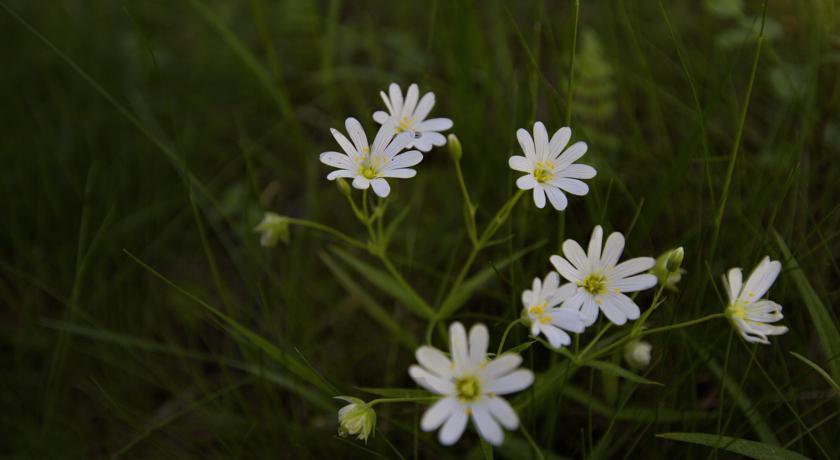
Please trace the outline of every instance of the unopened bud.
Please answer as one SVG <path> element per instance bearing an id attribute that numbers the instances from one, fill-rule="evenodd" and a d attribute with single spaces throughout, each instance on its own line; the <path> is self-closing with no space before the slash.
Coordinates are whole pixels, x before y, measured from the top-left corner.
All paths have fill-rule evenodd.
<path id="1" fill-rule="evenodd" d="M 346 396 L 339 396 L 335 398 L 351 403 L 338 410 L 338 417 L 339 427 L 338 432 L 340 437 L 354 436 L 358 439 L 366 442 L 371 433 L 374 431 L 376 423 L 376 414 L 371 406 L 360 399 Z"/>
<path id="2" fill-rule="evenodd" d="M 624 356 L 629 366 L 635 369 L 641 369 L 646 367 L 649 365 L 651 358 L 652 345 L 648 342 L 644 341 L 634 341 L 627 344 L 625 348 L 625 352 Z"/>
<path id="3" fill-rule="evenodd" d="M 350 186 L 346 180 L 342 178 L 339 178 L 335 180 L 340 191 L 343 195 L 348 196 L 351 194 L 351 190 Z"/>
<path id="4" fill-rule="evenodd" d="M 455 134 L 449 134 L 447 138 L 448 142 L 447 144 L 449 153 L 455 161 L 460 161 L 462 154 L 462 147 L 459 140 Z"/>
<path id="5" fill-rule="evenodd" d="M 666 264 L 666 268 L 670 274 L 676 272 L 680 269 L 684 256 L 684 251 L 683 247 L 679 247 L 670 252 Z"/>
<path id="6" fill-rule="evenodd" d="M 261 234 L 260 242 L 263 247 L 273 247 L 278 241 L 282 241 L 288 244 L 290 237 L 290 233 L 288 219 L 273 212 L 267 212 L 262 220 L 253 230 Z"/>

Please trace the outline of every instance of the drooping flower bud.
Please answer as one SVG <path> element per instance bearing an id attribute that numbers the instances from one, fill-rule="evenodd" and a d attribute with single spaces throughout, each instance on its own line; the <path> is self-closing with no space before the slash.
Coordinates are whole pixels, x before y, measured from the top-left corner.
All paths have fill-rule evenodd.
<path id="1" fill-rule="evenodd" d="M 455 161 L 460 161 L 462 154 L 462 147 L 459 140 L 455 134 L 449 134 L 447 137 L 447 145 L 449 153 L 454 160 Z"/>
<path id="2" fill-rule="evenodd" d="M 263 219 L 253 230 L 261 234 L 260 241 L 261 245 L 265 247 L 274 247 L 278 241 L 289 242 L 290 234 L 288 219 L 273 212 L 266 212 Z"/>
<path id="3" fill-rule="evenodd" d="M 637 340 L 629 343 L 625 346 L 625 352 L 624 356 L 629 366 L 635 369 L 641 369 L 646 367 L 650 364 L 651 356 L 652 346 L 649 342 Z"/>
<path id="4" fill-rule="evenodd" d="M 374 432 L 376 421 L 376 413 L 372 407 L 360 399 L 347 396 L 339 396 L 335 398 L 350 403 L 339 409 L 338 414 L 339 427 L 338 432 L 340 437 L 354 436 L 358 439 L 366 442 L 371 433 Z"/>

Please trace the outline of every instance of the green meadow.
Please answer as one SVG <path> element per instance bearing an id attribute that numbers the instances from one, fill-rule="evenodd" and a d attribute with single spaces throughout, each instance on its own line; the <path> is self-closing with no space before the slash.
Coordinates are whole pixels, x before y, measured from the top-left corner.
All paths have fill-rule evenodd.
<path id="1" fill-rule="evenodd" d="M 539 1 L 146 0 L 0 0 L 0 367 L 0 456 L 7 458 L 537 458 L 838 458 L 840 425 L 840 14 L 835 0 Z M 629 294 L 643 315 L 619 327 L 603 315 L 559 350 L 524 326 L 522 292 L 555 268 L 549 261 L 571 238 L 585 248 L 596 224 L 626 237 L 623 260 L 684 248 L 681 278 L 673 290 L 656 287 Z M 490 354 L 515 351 L 535 377 L 533 385 L 504 397 L 518 414 L 519 428 L 504 431 L 504 442 L 494 446 L 470 422 L 456 444 L 446 447 L 420 424 L 434 398 L 408 374 L 421 344 L 449 352 L 448 326 L 454 322 L 487 325 Z M 357 118 L 372 142 L 380 125 L 372 118 L 391 82 L 437 97 L 430 117 L 448 117 L 462 149 L 456 161 L 451 144 L 425 151 L 414 178 L 390 179 L 388 199 L 331 181 L 319 153 L 340 150 L 329 128 L 345 133 L 345 118 Z M 589 149 L 578 161 L 598 170 L 583 197 L 568 193 L 565 210 L 535 206 L 530 191 L 520 195 L 508 158 L 523 154 L 516 132 L 543 121 L 550 135 L 566 125 Z M 765 297 L 781 305 L 788 333 L 770 336 L 767 345 L 747 342 L 724 314 L 730 300 L 721 276 L 740 266 L 746 278 L 765 256 L 781 262 L 781 272 Z M 337 395 L 375 401 L 376 425 L 365 442 L 339 424 Z M 262 245 L 256 228 L 268 211 L 280 216 L 276 245 Z M 625 358 L 626 345 L 642 337 L 651 345 L 649 362 L 635 365 Z"/>

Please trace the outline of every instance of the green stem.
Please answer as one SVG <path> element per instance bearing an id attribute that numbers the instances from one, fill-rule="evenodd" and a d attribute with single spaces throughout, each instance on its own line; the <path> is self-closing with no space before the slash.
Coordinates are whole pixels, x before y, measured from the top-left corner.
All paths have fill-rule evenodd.
<path id="1" fill-rule="evenodd" d="M 499 345 L 497 351 L 497 356 L 502 354 L 507 337 L 514 326 L 519 323 L 523 322 L 521 318 L 517 318 L 517 319 L 511 322 L 506 328 L 503 334 Z"/>
<path id="2" fill-rule="evenodd" d="M 343 233 L 338 230 L 323 224 L 303 219 L 285 217 L 284 219 L 290 224 L 314 229 L 331 235 L 346 243 L 358 248 L 363 249 L 368 248 L 365 244 Z"/>
<path id="3" fill-rule="evenodd" d="M 612 325 L 612 323 L 607 323 L 606 326 L 601 329 L 593 340 L 582 350 L 580 354 L 577 355 L 578 359 L 585 357 L 588 352 L 592 349 L 609 329 Z"/>
<path id="4" fill-rule="evenodd" d="M 476 207 L 471 201 L 460 164 L 460 160 L 454 160 L 455 167 L 460 189 L 464 199 L 464 218 L 468 234 L 474 247 L 478 244 L 475 217 Z"/>
<path id="5" fill-rule="evenodd" d="M 725 317 L 725 313 L 714 313 L 700 318 L 666 326 L 651 329 L 643 331 L 636 335 L 631 334 L 626 336 L 601 350 L 592 358 L 595 359 L 608 353 L 619 346 L 623 345 L 627 342 L 634 339 L 653 334 L 666 331 L 684 328 L 690 326 L 702 323 L 713 319 Z"/>
<path id="6" fill-rule="evenodd" d="M 388 271 L 396 280 L 415 300 L 420 305 L 422 305 L 424 310 L 430 318 L 434 316 L 435 312 L 432 308 L 412 287 L 405 279 L 393 264 L 383 250 L 382 252 L 377 254 L 385 267 Z"/>
<path id="7" fill-rule="evenodd" d="M 408 402 L 420 402 L 436 400 L 441 398 L 440 394 L 433 396 L 408 397 L 396 398 L 381 398 L 370 401 L 367 405 L 371 407 L 376 404 L 385 403 Z"/>

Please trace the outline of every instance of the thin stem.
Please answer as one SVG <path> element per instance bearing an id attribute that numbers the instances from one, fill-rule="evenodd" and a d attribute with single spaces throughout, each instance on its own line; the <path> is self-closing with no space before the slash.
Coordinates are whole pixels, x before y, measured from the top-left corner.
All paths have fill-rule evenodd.
<path id="1" fill-rule="evenodd" d="M 476 209 L 471 200 L 463 175 L 459 160 L 454 160 L 456 174 L 461 192 L 464 199 L 464 218 L 468 234 L 474 247 L 478 244 L 477 237 L 477 233 L 475 219 L 475 211 Z"/>
<path id="2" fill-rule="evenodd" d="M 631 334 L 624 337 L 606 347 L 595 354 L 594 358 L 602 356 L 614 349 L 633 339 L 640 338 L 647 335 L 672 330 L 679 329 L 708 321 L 713 319 L 725 317 L 725 313 L 716 313 L 699 318 L 679 323 L 643 331 L 637 334 Z"/>
<path id="3" fill-rule="evenodd" d="M 419 402 L 436 400 L 441 398 L 440 394 L 433 396 L 408 397 L 396 398 L 381 398 L 370 401 L 367 405 L 372 407 L 377 404 L 386 403 L 409 402 Z"/>
<path id="4" fill-rule="evenodd" d="M 303 219 L 284 217 L 287 223 L 300 226 L 314 229 L 331 235 L 346 243 L 358 248 L 363 249 L 368 248 L 365 244 L 329 226 L 315 222 Z"/>
<path id="5" fill-rule="evenodd" d="M 431 307 L 412 287 L 404 278 L 393 264 L 384 251 L 378 254 L 377 254 L 381 261 L 388 271 L 407 292 L 409 292 L 412 297 L 414 297 L 418 304 L 422 305 L 424 310 L 430 318 L 434 316 L 435 312 Z"/>
<path id="6" fill-rule="evenodd" d="M 517 319 L 511 322 L 506 328 L 503 334 L 499 345 L 497 351 L 497 356 L 502 354 L 507 337 L 514 326 L 519 323 L 523 323 L 521 318 L 517 318 Z"/>
<path id="7" fill-rule="evenodd" d="M 583 350 L 577 357 L 585 357 L 589 350 L 593 348 L 598 342 L 603 335 L 609 330 L 613 323 L 607 323 L 606 326 L 601 329 L 596 336 Z"/>

